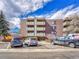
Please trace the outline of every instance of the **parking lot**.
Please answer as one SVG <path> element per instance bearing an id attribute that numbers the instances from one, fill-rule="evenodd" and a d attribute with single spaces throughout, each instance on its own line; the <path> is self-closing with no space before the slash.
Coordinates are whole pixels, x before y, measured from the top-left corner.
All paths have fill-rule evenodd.
<path id="1" fill-rule="evenodd" d="M 46 44 L 44 45 L 32 46 L 26 47 L 28 46 L 22 48 L 31 49 L 61 49 L 59 48 L 63 49 L 67 49 L 71 47 L 62 46 L 58 45 Z"/>
<path id="2" fill-rule="evenodd" d="M 53 45 L 52 43 L 46 42 L 40 42 L 38 46 L 28 46 L 30 47 L 26 46 L 23 47 L 11 48 L 8 41 L 7 43 L 3 42 L 5 43 L 0 43 L 0 49 L 20 49 L 18 48 L 23 49 L 61 49 L 59 48 L 64 49 L 70 49 L 70 47 L 58 45 Z M 78 46 L 78 48 L 79 48 L 79 47 Z M 76 49 L 77 49 L 77 48 L 76 47 Z"/>

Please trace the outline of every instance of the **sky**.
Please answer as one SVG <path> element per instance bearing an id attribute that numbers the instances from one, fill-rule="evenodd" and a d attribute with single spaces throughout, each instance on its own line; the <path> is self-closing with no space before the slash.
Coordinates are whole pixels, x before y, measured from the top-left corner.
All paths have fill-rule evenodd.
<path id="1" fill-rule="evenodd" d="M 75 13 L 79 13 L 79 0 L 0 0 L 0 11 L 1 9 L 4 13 L 6 17 L 10 23 L 10 27 L 12 32 L 17 32 L 20 27 L 20 19 L 26 18 L 29 17 L 43 17 L 51 19 L 64 19 L 64 18 L 69 16 L 70 15 Z"/>

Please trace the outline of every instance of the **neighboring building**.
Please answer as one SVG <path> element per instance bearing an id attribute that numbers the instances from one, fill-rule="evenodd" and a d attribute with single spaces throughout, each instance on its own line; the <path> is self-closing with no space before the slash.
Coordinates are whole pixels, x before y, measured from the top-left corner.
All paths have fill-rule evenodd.
<path id="1" fill-rule="evenodd" d="M 63 34 L 66 35 L 71 31 L 72 31 L 71 28 L 72 30 L 72 26 L 70 26 L 70 24 L 72 20 L 73 19 L 69 19 L 67 18 L 63 20 Z"/>
<path id="2" fill-rule="evenodd" d="M 79 33 L 79 18 L 77 14 L 74 14 L 70 15 L 70 16 L 65 18 L 63 22 L 63 29 L 64 35 L 74 33 Z"/>
<path id="3" fill-rule="evenodd" d="M 32 36 L 44 38 L 53 39 L 53 37 L 57 36 L 55 35 L 62 36 L 63 34 L 63 24 L 62 26 L 63 22 L 62 20 L 53 20 L 41 18 L 26 18 L 28 19 L 21 20 L 21 31 L 20 31 L 22 36 L 26 36 L 27 37 Z"/>

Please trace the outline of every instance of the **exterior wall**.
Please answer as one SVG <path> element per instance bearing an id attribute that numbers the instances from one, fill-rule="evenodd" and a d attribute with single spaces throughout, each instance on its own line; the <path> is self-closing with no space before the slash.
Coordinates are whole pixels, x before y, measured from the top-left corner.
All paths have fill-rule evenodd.
<path id="1" fill-rule="evenodd" d="M 26 28 L 27 35 L 25 36 L 35 36 L 35 20 L 31 18 L 30 19 L 26 19 L 26 25 L 27 23 Z"/>
<path id="2" fill-rule="evenodd" d="M 55 31 L 56 29 L 55 25 L 55 21 L 53 20 L 48 20 L 47 18 L 46 23 L 46 37 L 50 39 L 51 39 L 56 35 L 56 31 Z"/>
<path id="3" fill-rule="evenodd" d="M 56 35 L 59 36 L 63 36 L 63 20 L 59 19 L 57 20 L 56 20 L 55 24 L 56 22 Z"/>
<path id="4" fill-rule="evenodd" d="M 44 34 L 45 30 L 45 23 L 44 19 L 38 19 L 40 18 L 36 19 L 27 19 L 26 23 L 27 23 L 26 29 L 27 27 L 26 32 L 27 30 L 27 36 L 45 36 L 45 32 Z M 29 32 L 28 33 L 28 31 L 29 31 Z"/>
<path id="5" fill-rule="evenodd" d="M 46 37 L 45 36 L 45 31 L 46 29 L 45 24 L 46 26 L 45 19 L 43 18 L 38 18 L 36 23 L 37 27 L 36 25 L 37 35 L 36 36 Z"/>
<path id="6" fill-rule="evenodd" d="M 20 23 L 21 28 L 20 31 L 20 35 L 24 37 L 27 35 L 26 28 L 26 20 L 21 20 L 21 25 Z"/>

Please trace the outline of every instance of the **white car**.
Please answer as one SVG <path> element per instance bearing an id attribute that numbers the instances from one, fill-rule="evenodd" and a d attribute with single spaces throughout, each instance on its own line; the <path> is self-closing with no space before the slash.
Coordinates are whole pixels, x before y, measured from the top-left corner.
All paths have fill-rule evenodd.
<path id="1" fill-rule="evenodd" d="M 31 46 L 37 46 L 38 45 L 38 41 L 34 38 L 29 38 L 24 41 L 24 45 Z"/>

